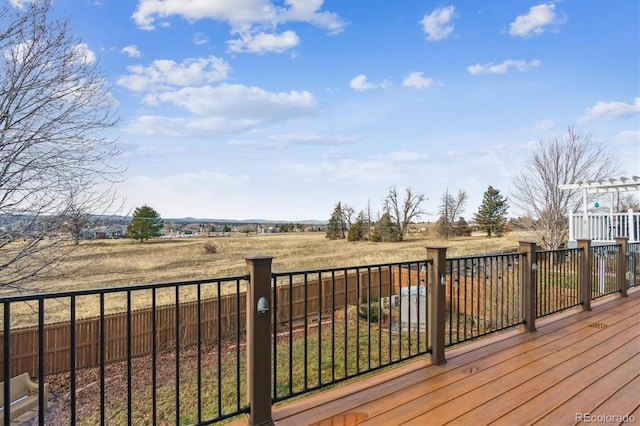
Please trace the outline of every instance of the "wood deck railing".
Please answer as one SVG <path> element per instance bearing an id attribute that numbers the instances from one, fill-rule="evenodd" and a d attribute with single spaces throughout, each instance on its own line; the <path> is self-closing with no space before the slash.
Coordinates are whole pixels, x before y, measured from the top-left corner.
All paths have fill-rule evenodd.
<path id="1" fill-rule="evenodd" d="M 427 324 L 426 335 L 429 355 L 432 366 L 446 363 L 445 355 L 447 319 L 447 303 L 446 292 L 447 283 L 452 284 L 453 280 L 447 280 L 447 272 L 446 247 L 435 247 L 427 247 L 426 283 L 427 287 Z M 250 367 L 255 370 L 248 376 L 255 383 L 249 383 L 249 388 L 254 390 L 255 399 L 250 399 L 250 412 L 247 420 L 249 425 L 274 425 L 272 414 L 272 393 L 266 390 L 271 388 L 273 378 L 270 374 L 272 367 L 271 356 L 266 356 L 262 348 L 254 344 L 248 353 Z M 520 255 L 518 276 L 522 324 L 525 330 L 531 332 L 535 331 L 538 314 L 537 296 L 538 288 L 537 273 L 539 269 L 536 244 L 532 242 L 521 242 L 518 250 Z M 591 242 L 587 240 L 578 240 L 578 247 L 582 252 L 574 278 L 577 291 L 578 303 L 586 311 L 591 310 L 591 300 L 594 294 L 592 287 L 592 259 Z M 614 270 L 613 287 L 623 296 L 627 296 L 628 278 L 625 272 L 629 270 L 627 238 L 616 238 L 617 252 L 625 255 L 615 255 L 616 263 Z M 251 274 L 251 291 L 268 299 L 271 283 L 270 258 L 253 260 L 262 264 L 253 268 L 260 273 Z M 248 302 L 247 309 L 248 315 L 254 315 L 253 335 L 261 335 L 260 330 L 264 331 L 272 328 L 272 315 L 259 315 L 257 308 L 257 300 L 254 296 L 254 302 Z"/>

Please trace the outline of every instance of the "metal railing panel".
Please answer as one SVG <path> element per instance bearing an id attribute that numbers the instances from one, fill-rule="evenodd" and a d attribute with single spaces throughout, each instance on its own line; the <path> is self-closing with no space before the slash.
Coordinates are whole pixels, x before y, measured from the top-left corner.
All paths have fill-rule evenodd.
<path id="1" fill-rule="evenodd" d="M 273 274 L 273 354 L 273 401 L 279 401 L 352 378 L 429 352 L 427 342 L 426 275 L 429 261 L 414 261 Z"/>
<path id="2" fill-rule="evenodd" d="M 551 314 L 576 306 L 580 304 L 578 286 L 579 288 L 579 262 L 583 251 L 579 249 L 560 249 L 560 250 L 538 251 L 536 262 L 538 268 L 536 274 L 537 297 L 536 318 Z"/>
<path id="3" fill-rule="evenodd" d="M 152 424 L 183 423 L 209 424 L 247 412 L 249 408 L 246 400 L 245 347 L 244 284 L 246 276 L 192 281 L 0 297 L 0 306 L 3 310 L 0 341 L 3 365 L 5 424 L 10 421 L 10 378 L 26 370 L 40 385 L 45 383 L 59 395 L 69 395 L 55 411 L 55 422 L 74 424 L 131 424 L 135 418 Z M 99 316 L 79 318 L 78 305 L 96 299 Z M 38 411 L 43 414 L 47 407 L 44 385 L 39 387 Z M 70 321 L 63 323 L 50 323 L 46 321 L 51 311 L 59 318 L 62 310 Z M 39 415 L 38 422 L 45 425 L 54 420 Z M 118 304 L 118 313 L 110 313 L 110 304 Z M 86 408 L 94 406 L 98 409 L 89 412 Z"/>
<path id="4" fill-rule="evenodd" d="M 629 289 L 640 285 L 640 243 L 629 243 L 627 246 L 627 253 L 629 270 L 626 279 Z"/>
<path id="5" fill-rule="evenodd" d="M 616 265 L 618 261 L 618 256 L 620 255 L 619 246 L 615 244 L 608 245 L 592 246 L 591 251 L 592 258 L 591 295 L 592 300 L 611 294 L 615 293 L 619 291 L 616 281 Z"/>
<path id="6" fill-rule="evenodd" d="M 451 258 L 447 260 L 446 293 L 447 304 L 446 347 L 519 325 L 523 322 L 521 299 L 520 270 L 519 268 L 521 253 Z"/>

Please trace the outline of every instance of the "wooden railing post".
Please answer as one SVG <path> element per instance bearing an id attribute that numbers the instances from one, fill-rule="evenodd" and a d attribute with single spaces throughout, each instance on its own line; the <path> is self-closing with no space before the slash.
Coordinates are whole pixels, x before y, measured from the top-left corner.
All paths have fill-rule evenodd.
<path id="1" fill-rule="evenodd" d="M 427 329 L 428 337 L 428 345 L 431 350 L 431 363 L 435 365 L 446 363 L 445 352 L 445 310 L 446 300 L 445 293 L 446 255 L 447 247 L 437 246 L 427 246 L 427 259 L 432 261 L 432 265 L 428 270 L 427 280 L 428 284 L 428 325 Z"/>
<path id="2" fill-rule="evenodd" d="M 521 259 L 520 273 L 522 306 L 524 327 L 526 331 L 531 332 L 537 331 L 535 326 L 537 297 L 536 292 L 536 272 L 538 266 L 536 262 L 536 242 L 519 242 L 519 253 L 525 254 Z"/>
<path id="3" fill-rule="evenodd" d="M 271 308 L 272 304 L 271 295 L 271 266 L 273 257 L 259 254 L 245 258 L 250 279 L 246 294 L 247 308 L 247 389 L 250 410 L 248 417 L 248 424 L 258 426 L 274 424 L 272 417 L 271 378 L 271 343 L 272 319 Z"/>
<path id="4" fill-rule="evenodd" d="M 580 258 L 579 273 L 578 292 L 579 302 L 581 303 L 583 311 L 591 311 L 591 274 L 592 266 L 591 245 L 591 241 L 588 239 L 577 239 L 577 247 L 582 249 L 582 254 Z"/>
<path id="5" fill-rule="evenodd" d="M 616 279 L 617 287 L 622 297 L 627 297 L 628 295 L 627 288 L 628 290 L 627 275 L 628 270 L 629 272 L 628 253 L 628 249 L 627 244 L 629 239 L 625 237 L 620 237 L 615 239 L 617 245 L 619 250 L 617 258 L 616 271 Z"/>

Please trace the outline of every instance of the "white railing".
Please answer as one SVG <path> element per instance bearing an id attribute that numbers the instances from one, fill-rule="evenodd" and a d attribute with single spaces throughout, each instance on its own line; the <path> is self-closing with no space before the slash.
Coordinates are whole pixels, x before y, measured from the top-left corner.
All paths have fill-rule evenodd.
<path id="1" fill-rule="evenodd" d="M 640 238 L 640 212 L 634 212 L 631 210 L 624 213 L 587 213 L 586 215 L 582 213 L 570 213 L 569 218 L 569 240 L 574 241 L 578 239 L 588 239 L 595 241 L 614 242 L 616 237 L 627 237 L 629 242 L 638 242 Z"/>

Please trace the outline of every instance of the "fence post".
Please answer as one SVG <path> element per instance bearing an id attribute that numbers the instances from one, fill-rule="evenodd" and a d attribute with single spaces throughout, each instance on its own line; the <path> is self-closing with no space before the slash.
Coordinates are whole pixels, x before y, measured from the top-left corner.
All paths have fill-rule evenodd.
<path id="1" fill-rule="evenodd" d="M 521 263 L 520 273 L 522 301 L 523 317 L 524 326 L 526 331 L 531 332 L 536 331 L 535 323 L 537 298 L 536 297 L 536 272 L 538 266 L 536 262 L 536 243 L 521 241 L 519 244 L 519 252 L 524 254 Z"/>
<path id="2" fill-rule="evenodd" d="M 628 297 L 627 288 L 628 288 L 626 275 L 629 270 L 628 255 L 628 249 L 627 244 L 629 239 L 625 237 L 619 237 L 615 239 L 615 240 L 619 250 L 617 258 L 616 267 L 616 279 L 617 287 L 622 297 Z"/>
<path id="3" fill-rule="evenodd" d="M 253 256 L 245 257 L 249 276 L 249 284 L 246 291 L 247 309 L 247 386 L 249 405 L 248 423 L 255 426 L 273 425 L 271 406 L 272 401 L 271 396 L 271 307 L 272 303 L 271 296 L 271 272 L 272 256 L 259 254 Z"/>
<path id="4" fill-rule="evenodd" d="M 591 245 L 591 241 L 588 239 L 577 239 L 577 247 L 582 249 L 582 254 L 579 269 L 579 277 L 578 290 L 579 300 L 582 306 L 583 311 L 591 311 L 591 274 L 592 266 Z"/>
<path id="5" fill-rule="evenodd" d="M 427 328 L 428 338 L 428 344 L 431 350 L 431 364 L 436 365 L 446 363 L 445 352 L 445 308 L 446 302 L 445 291 L 446 255 L 447 247 L 439 246 L 427 246 L 427 260 L 431 260 L 432 264 L 428 271 L 427 279 L 428 285 L 428 324 Z"/>

